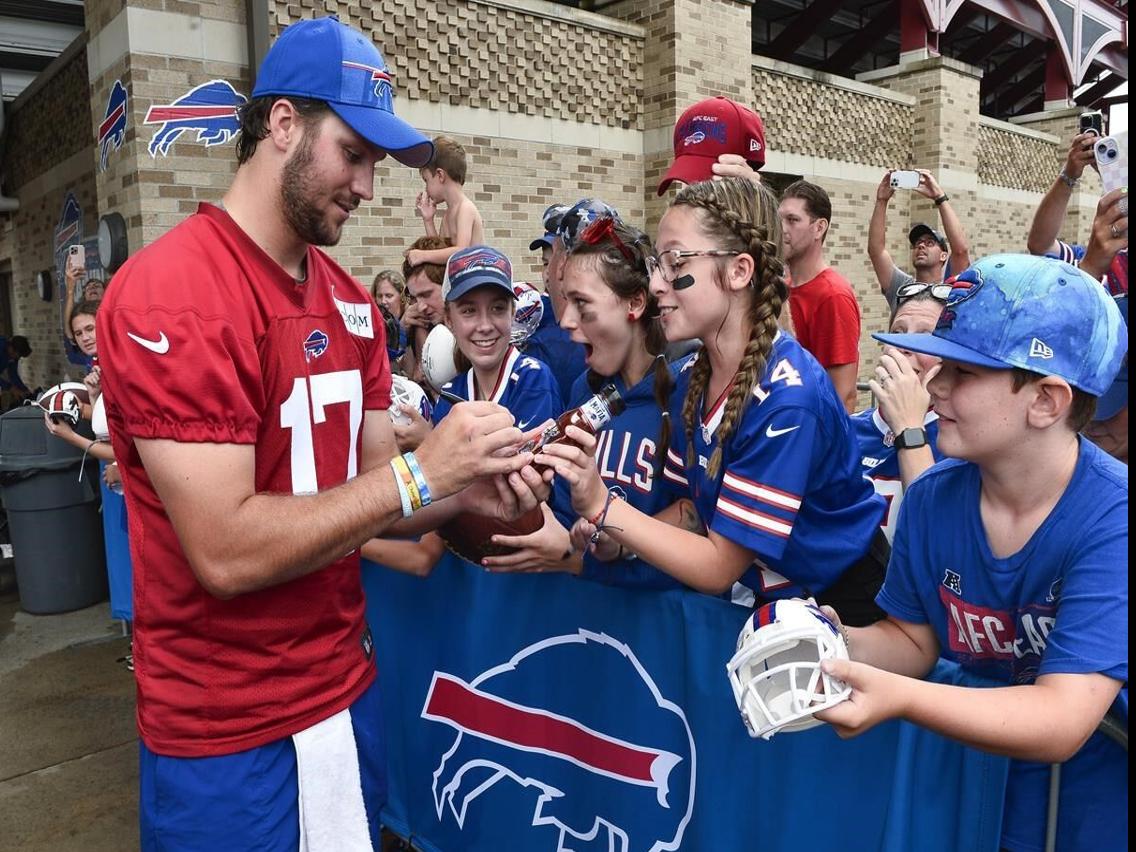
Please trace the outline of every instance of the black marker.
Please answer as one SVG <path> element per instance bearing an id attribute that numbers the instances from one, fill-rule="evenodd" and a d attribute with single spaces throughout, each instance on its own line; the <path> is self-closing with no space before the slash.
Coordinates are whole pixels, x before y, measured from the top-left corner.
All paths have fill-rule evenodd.
<path id="1" fill-rule="evenodd" d="M 673 289 L 677 291 L 686 289 L 688 288 L 696 283 L 694 278 L 691 274 L 686 274 L 675 279 L 672 283 Z"/>
<path id="2" fill-rule="evenodd" d="M 464 402 L 469 401 L 451 392 L 444 390 L 439 390 L 438 392 L 439 396 L 452 404 L 464 403 Z"/>

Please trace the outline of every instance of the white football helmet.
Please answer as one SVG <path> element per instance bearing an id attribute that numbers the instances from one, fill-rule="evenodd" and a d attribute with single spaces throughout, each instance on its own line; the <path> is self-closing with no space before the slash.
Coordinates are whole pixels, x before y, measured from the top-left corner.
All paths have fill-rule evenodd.
<path id="1" fill-rule="evenodd" d="M 67 422 L 71 427 L 76 427 L 81 417 L 81 405 L 79 397 L 75 392 L 68 390 L 62 390 L 42 397 L 39 402 L 39 406 L 45 410 L 51 420 L 56 423 Z"/>
<path id="2" fill-rule="evenodd" d="M 423 417 L 427 417 L 426 397 L 422 388 L 416 382 L 394 373 L 391 378 L 391 404 L 387 411 L 393 424 L 408 425 L 412 422 L 410 417 L 401 411 L 399 405 L 405 405 L 417 409 Z"/>
<path id="3" fill-rule="evenodd" d="M 754 612 L 746 621 L 739 635 L 736 653 L 727 665 L 727 672 L 742 718 L 751 737 L 771 738 L 775 733 L 802 731 L 823 723 L 813 716 L 818 711 L 832 707 L 849 697 L 851 690 L 845 683 L 822 672 L 819 664 L 822 659 L 848 659 L 847 647 L 839 630 L 813 603 L 798 599 L 786 599 L 767 604 Z"/>

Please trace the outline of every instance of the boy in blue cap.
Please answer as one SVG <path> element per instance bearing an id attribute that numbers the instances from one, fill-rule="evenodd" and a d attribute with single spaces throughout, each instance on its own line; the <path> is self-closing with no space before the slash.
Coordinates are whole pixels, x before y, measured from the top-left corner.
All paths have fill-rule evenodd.
<path id="1" fill-rule="evenodd" d="M 854 736 L 886 719 L 903 718 L 974 747 L 1011 757 L 1000 848 L 1013 851 L 1044 849 L 1050 764 L 1061 763 L 1057 829 L 1058 849 L 1119 849 L 1127 839 L 1127 752 L 1096 729 L 1109 710 L 1127 725 L 1128 617 L 1128 468 L 1079 435 L 1092 416 L 1097 399 L 1111 386 L 1127 348 L 1127 333 L 1115 304 L 1098 282 L 1061 261 L 1020 254 L 989 257 L 957 276 L 934 333 L 875 335 L 893 347 L 942 357 L 942 370 L 928 385 L 940 426 L 938 447 L 948 457 L 912 482 L 902 507 L 887 576 L 877 601 L 890 617 L 867 628 L 844 628 L 852 661 L 825 661 L 824 669 L 853 687 L 851 699 L 819 715 L 843 736 Z M 1006 687 L 976 689 L 921 681 L 940 655 Z"/>

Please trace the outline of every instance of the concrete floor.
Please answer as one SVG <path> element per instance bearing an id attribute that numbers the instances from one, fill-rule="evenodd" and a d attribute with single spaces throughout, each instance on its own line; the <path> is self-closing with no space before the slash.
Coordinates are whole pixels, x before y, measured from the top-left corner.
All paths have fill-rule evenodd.
<path id="1" fill-rule="evenodd" d="M 137 808 L 137 741 L 133 676 L 117 659 L 129 651 L 129 644 L 105 602 L 80 611 L 57 615 L 30 615 L 20 610 L 14 589 L 0 591 L 0 815 L 0 850 L 27 852 L 127 852 L 138 849 Z"/>

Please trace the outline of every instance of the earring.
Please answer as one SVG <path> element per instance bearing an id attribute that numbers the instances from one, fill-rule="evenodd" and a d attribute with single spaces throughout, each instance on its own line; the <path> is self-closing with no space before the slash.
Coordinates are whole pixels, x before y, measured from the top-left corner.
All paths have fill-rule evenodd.
<path id="1" fill-rule="evenodd" d="M 628 311 L 627 318 L 629 323 L 633 323 L 636 321 L 636 317 L 633 311 Z"/>

